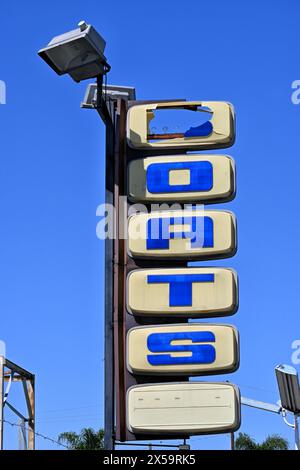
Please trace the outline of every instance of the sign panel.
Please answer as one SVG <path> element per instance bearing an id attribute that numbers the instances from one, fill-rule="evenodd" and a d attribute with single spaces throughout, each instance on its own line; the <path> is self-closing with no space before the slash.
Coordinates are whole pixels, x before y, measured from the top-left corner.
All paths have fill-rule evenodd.
<path id="1" fill-rule="evenodd" d="M 240 425 L 240 397 L 239 390 L 234 385 L 227 383 L 185 382 L 180 383 L 148 384 L 136 386 L 129 388 L 127 394 L 127 426 L 130 431 L 136 434 L 178 434 L 190 435 L 216 433 L 227 433 L 236 431 Z"/>
<path id="2" fill-rule="evenodd" d="M 137 149 L 157 149 L 161 148 L 166 149 L 182 148 L 204 150 L 202 149 L 224 148 L 233 145 L 235 136 L 234 125 L 234 112 L 231 104 L 224 102 L 203 102 L 199 101 L 189 102 L 174 102 L 156 103 L 137 105 L 130 108 L 127 115 L 127 140 L 130 147 Z M 165 118 L 168 118 L 166 110 L 173 111 L 192 111 L 192 115 L 188 121 L 179 132 L 175 129 L 170 131 L 168 126 L 163 126 L 163 132 L 157 131 L 150 125 L 157 112 L 164 110 Z M 199 122 L 195 121 L 195 126 L 191 125 L 197 117 Z M 163 122 L 168 123 L 168 119 Z M 178 120 L 177 116 L 174 120 Z"/>
<path id="3" fill-rule="evenodd" d="M 141 258 L 186 259 L 195 260 L 219 258 L 220 257 L 224 258 L 232 256 L 236 253 L 236 224 L 234 215 L 228 211 L 178 210 L 180 211 L 170 211 L 156 212 L 149 214 L 140 213 L 130 216 L 128 222 L 128 254 L 132 257 Z"/>
<path id="4" fill-rule="evenodd" d="M 131 271 L 127 277 L 127 308 L 128 312 L 138 316 L 175 316 L 200 318 L 233 315 L 238 309 L 238 293 L 236 273 L 232 269 L 224 268 L 198 268 L 162 269 L 140 269 Z"/>
<path id="5" fill-rule="evenodd" d="M 234 327 L 226 325 L 188 323 L 190 324 L 146 326 L 136 327 L 129 330 L 127 337 L 127 368 L 132 374 L 151 375 L 192 375 L 213 374 L 234 372 L 238 368 L 239 360 L 238 333 Z"/>
<path id="6" fill-rule="evenodd" d="M 235 167 L 234 162 L 229 156 L 219 155 L 193 155 L 189 154 L 167 157 L 159 156 L 133 160 L 129 165 L 128 175 L 129 187 L 128 196 L 134 202 L 194 202 L 212 203 L 215 202 L 225 202 L 233 199 L 235 195 Z"/>

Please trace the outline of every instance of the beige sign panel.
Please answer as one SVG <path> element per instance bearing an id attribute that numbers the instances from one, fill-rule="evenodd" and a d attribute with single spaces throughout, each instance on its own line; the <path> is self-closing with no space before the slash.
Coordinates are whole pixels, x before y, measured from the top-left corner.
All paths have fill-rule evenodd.
<path id="1" fill-rule="evenodd" d="M 226 383 L 181 382 L 179 383 L 148 384 L 131 387 L 127 393 L 127 426 L 130 432 L 137 434 L 154 434 L 163 435 L 168 434 L 193 435 L 215 433 L 227 433 L 236 431 L 240 425 L 240 397 L 239 390 L 234 385 Z"/>
<path id="2" fill-rule="evenodd" d="M 140 269 L 130 272 L 127 278 L 127 310 L 134 315 L 143 316 L 175 316 L 202 318 L 209 317 L 226 316 L 234 314 L 238 307 L 238 290 L 236 273 L 231 269 L 210 267 L 204 268 Z"/>
<path id="3" fill-rule="evenodd" d="M 236 224 L 235 217 L 230 211 L 179 210 L 181 211 L 174 211 L 154 212 L 150 214 L 141 213 L 130 216 L 128 222 L 128 253 L 131 257 L 138 258 L 182 259 L 197 260 L 219 258 L 224 258 L 232 256 L 236 253 Z"/>
<path id="4" fill-rule="evenodd" d="M 228 373 L 237 370 L 239 363 L 238 331 L 233 327 L 228 325 L 197 323 L 139 327 L 131 328 L 127 335 L 127 368 L 132 374 L 151 375 L 194 375 Z"/>
<path id="5" fill-rule="evenodd" d="M 129 185 L 128 196 L 134 202 L 193 202 L 213 203 L 214 202 L 225 202 L 233 199 L 235 195 L 235 165 L 233 160 L 229 156 L 219 155 L 190 155 L 180 155 L 168 157 L 159 156 L 133 160 L 129 163 L 128 177 Z"/>
<path id="6" fill-rule="evenodd" d="M 127 117 L 127 140 L 130 147 L 137 149 L 150 149 L 157 148 L 172 149 L 181 148 L 198 150 L 218 148 L 224 148 L 233 145 L 235 136 L 234 123 L 234 112 L 231 104 L 224 102 L 203 102 L 199 101 L 189 102 L 176 102 L 154 103 L 134 106 L 129 109 Z M 192 116 L 192 123 L 199 115 L 199 126 L 196 121 L 194 126 L 192 125 L 181 131 L 164 130 L 165 125 L 160 132 L 153 129 L 152 124 L 156 112 L 162 110 L 176 110 L 193 111 Z M 167 113 L 164 113 L 166 118 L 168 118 Z M 204 117 L 204 124 L 202 121 Z"/>

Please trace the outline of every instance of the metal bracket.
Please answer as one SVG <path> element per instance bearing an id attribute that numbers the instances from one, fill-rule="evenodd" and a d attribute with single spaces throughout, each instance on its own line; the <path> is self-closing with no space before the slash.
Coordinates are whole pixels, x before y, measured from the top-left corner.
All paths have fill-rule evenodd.
<path id="1" fill-rule="evenodd" d="M 0 450 L 3 450 L 3 445 L 4 425 L 5 421 L 4 416 L 4 410 L 6 405 L 14 414 L 20 418 L 23 425 L 26 421 L 28 428 L 28 434 L 26 437 L 25 427 L 21 428 L 22 438 L 21 447 L 32 451 L 35 447 L 35 395 L 34 391 L 35 387 L 35 376 L 31 373 L 10 361 L 3 356 L 0 356 Z M 27 409 L 27 417 L 22 414 L 18 409 L 11 404 L 8 400 L 9 393 L 13 383 L 22 381 Z M 6 388 L 4 393 L 4 383 L 7 382 Z"/>
<path id="2" fill-rule="evenodd" d="M 135 88 L 127 86 L 107 85 L 102 85 L 102 96 L 108 100 L 116 100 L 120 98 L 126 101 L 133 101 L 136 99 L 136 95 Z M 95 109 L 97 106 L 98 92 L 98 88 L 97 83 L 92 83 L 87 86 L 83 101 L 81 104 L 81 108 L 91 109 Z"/>

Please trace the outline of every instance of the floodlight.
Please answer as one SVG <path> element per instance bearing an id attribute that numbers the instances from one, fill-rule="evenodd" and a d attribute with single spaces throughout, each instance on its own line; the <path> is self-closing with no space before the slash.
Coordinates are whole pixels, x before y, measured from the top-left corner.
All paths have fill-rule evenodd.
<path id="1" fill-rule="evenodd" d="M 278 384 L 282 407 L 283 408 L 295 414 L 300 414 L 300 391 L 297 371 L 294 367 L 287 365 L 280 365 L 275 368 L 276 376 Z"/>
<path id="2" fill-rule="evenodd" d="M 110 68 L 104 55 L 104 51 L 106 43 L 99 33 L 90 25 L 83 21 L 81 21 L 76 29 L 53 38 L 45 48 L 41 49 L 38 53 L 43 60 L 59 75 L 68 74 L 77 82 L 88 79 L 104 75 Z"/>

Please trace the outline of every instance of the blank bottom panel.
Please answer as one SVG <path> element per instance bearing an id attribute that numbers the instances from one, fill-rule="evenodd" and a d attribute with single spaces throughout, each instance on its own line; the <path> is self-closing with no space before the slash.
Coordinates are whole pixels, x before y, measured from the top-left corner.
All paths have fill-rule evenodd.
<path id="1" fill-rule="evenodd" d="M 131 387 L 127 393 L 127 426 L 130 432 L 137 434 L 183 434 L 190 435 L 234 432 L 240 427 L 240 396 L 238 388 L 232 384 L 224 383 L 192 382 L 180 382 L 178 383 L 148 384 Z"/>

